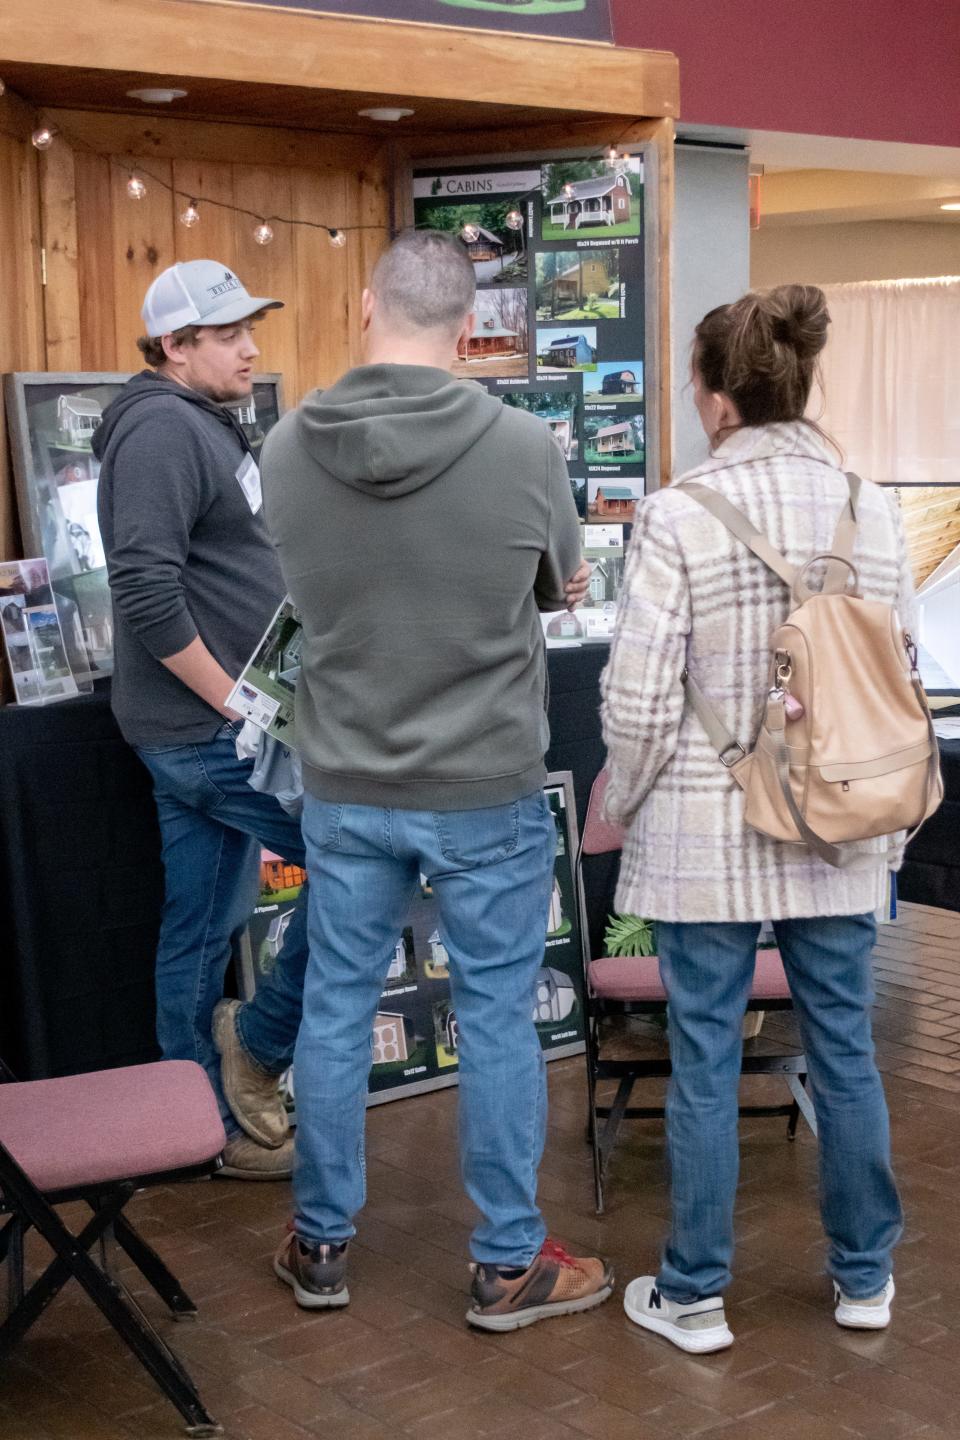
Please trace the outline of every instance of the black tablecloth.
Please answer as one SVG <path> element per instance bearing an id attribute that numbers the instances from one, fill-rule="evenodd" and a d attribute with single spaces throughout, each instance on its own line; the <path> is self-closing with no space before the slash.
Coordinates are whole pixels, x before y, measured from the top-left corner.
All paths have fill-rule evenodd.
<path id="1" fill-rule="evenodd" d="M 6 921 L 0 952 L 0 1054 L 25 1079 L 155 1059 L 153 965 L 163 887 L 158 831 L 147 772 L 118 733 L 105 692 L 42 708 L 0 707 L 0 901 Z M 598 645 L 549 652 L 551 747 L 546 761 L 551 770 L 572 770 L 581 821 L 591 783 L 604 760 L 598 710 L 598 679 L 609 650 Z"/>
<path id="2" fill-rule="evenodd" d="M 897 878 L 897 891 L 899 899 L 960 912 L 960 740 L 940 740 L 941 768 L 944 781 L 945 797 L 940 809 L 930 818 L 909 846 L 905 863 Z"/>

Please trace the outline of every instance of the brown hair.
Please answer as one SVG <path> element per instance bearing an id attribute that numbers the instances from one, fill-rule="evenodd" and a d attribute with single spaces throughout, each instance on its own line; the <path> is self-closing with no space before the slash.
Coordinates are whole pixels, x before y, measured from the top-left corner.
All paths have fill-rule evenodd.
<path id="1" fill-rule="evenodd" d="M 735 403 L 745 425 L 751 426 L 803 419 L 817 365 L 817 359 L 826 342 L 830 319 L 823 291 L 814 286 L 784 285 L 765 292 L 750 292 L 734 302 L 710 311 L 695 328 L 693 363 L 705 386 L 712 392 L 725 394 Z"/>
<path id="2" fill-rule="evenodd" d="M 167 358 L 163 348 L 162 337 L 154 337 L 140 336 L 137 341 L 137 346 L 144 358 L 146 364 L 154 368 L 159 368 Z M 196 345 L 199 326 L 188 325 L 170 333 L 174 343 Z"/>

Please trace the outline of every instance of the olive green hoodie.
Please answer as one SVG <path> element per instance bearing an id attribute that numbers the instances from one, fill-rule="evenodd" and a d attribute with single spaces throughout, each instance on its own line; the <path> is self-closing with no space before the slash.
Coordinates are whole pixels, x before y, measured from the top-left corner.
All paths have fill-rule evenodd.
<path id="1" fill-rule="evenodd" d="M 545 713 L 545 652 L 538 611 L 563 608 L 563 587 L 580 562 L 580 530 L 561 449 L 543 421 L 442 370 L 411 365 L 370 365 L 353 369 L 329 390 L 312 392 L 269 436 L 261 459 L 265 509 L 288 589 L 302 616 L 305 634 L 295 722 L 307 791 L 322 800 L 420 810 L 470 809 L 506 803 L 540 787 L 549 736 Z"/>

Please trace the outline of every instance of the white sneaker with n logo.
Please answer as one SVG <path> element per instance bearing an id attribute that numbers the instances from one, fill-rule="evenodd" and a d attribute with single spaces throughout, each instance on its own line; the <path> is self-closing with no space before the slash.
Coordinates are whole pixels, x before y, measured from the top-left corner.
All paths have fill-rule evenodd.
<path id="1" fill-rule="evenodd" d="M 627 1315 L 637 1325 L 661 1335 L 683 1350 L 692 1353 L 708 1353 L 726 1348 L 733 1344 L 734 1337 L 726 1323 L 722 1296 L 707 1297 L 689 1304 L 679 1304 L 662 1295 L 656 1286 L 656 1276 L 646 1276 L 635 1279 L 627 1286 L 624 1297 L 624 1308 Z"/>

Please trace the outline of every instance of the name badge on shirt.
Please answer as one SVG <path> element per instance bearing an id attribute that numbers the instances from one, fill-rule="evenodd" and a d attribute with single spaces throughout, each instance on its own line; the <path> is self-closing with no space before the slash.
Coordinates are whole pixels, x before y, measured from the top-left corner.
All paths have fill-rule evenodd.
<path id="1" fill-rule="evenodd" d="M 247 454 L 236 472 L 236 477 L 243 491 L 248 504 L 252 513 L 257 514 L 262 506 L 262 498 L 261 481 L 259 468 L 252 456 Z"/>

